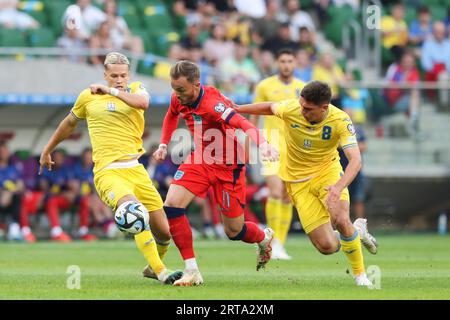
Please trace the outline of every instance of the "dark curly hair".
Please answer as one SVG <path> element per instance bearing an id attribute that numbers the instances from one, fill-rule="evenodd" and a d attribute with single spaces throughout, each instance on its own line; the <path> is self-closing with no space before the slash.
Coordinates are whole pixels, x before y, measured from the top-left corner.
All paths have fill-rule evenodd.
<path id="1" fill-rule="evenodd" d="M 325 104 L 329 104 L 331 100 L 332 93 L 330 88 L 328 84 L 324 82 L 318 81 L 311 81 L 303 88 L 301 92 L 301 96 L 307 101 L 319 106 Z"/>

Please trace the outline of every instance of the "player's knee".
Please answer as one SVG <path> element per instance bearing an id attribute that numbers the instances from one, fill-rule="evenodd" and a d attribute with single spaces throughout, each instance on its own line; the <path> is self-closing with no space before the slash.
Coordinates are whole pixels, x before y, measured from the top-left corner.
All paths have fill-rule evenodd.
<path id="1" fill-rule="evenodd" d="M 241 226 L 225 226 L 224 229 L 225 233 L 230 240 L 235 240 L 233 241 L 240 240 L 241 240 L 242 237 L 240 236 L 243 230 L 243 227 Z"/>
<path id="2" fill-rule="evenodd" d="M 315 246 L 319 252 L 325 255 L 329 255 L 335 253 L 337 250 L 338 244 L 334 242 L 330 241 L 323 241 L 319 243 L 315 243 Z"/>

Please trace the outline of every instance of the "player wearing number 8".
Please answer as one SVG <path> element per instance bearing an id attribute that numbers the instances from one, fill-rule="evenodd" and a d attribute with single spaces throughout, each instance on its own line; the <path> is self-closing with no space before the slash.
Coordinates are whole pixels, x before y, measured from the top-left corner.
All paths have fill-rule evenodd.
<path id="1" fill-rule="evenodd" d="M 331 104 L 331 91 L 329 86 L 322 82 L 314 81 L 307 84 L 302 90 L 299 100 L 293 99 L 275 103 L 268 102 L 235 107 L 238 112 L 248 114 L 274 115 L 284 121 L 285 138 L 288 152 L 286 157 L 281 159 L 279 174 L 280 178 L 285 182 L 288 193 L 298 212 L 303 228 L 318 251 L 324 254 L 331 254 L 343 250 L 350 262 L 357 285 L 371 286 L 371 283 L 366 276 L 361 248 L 361 240 L 371 253 L 376 253 L 377 248 L 375 239 L 368 233 L 365 219 L 357 219 L 353 225 L 349 217 L 349 196 L 347 188 L 360 169 L 361 165 L 361 157 L 352 122 L 347 114 Z M 339 162 L 339 156 L 336 148 L 340 145 L 349 160 L 349 164 L 344 173 Z"/>

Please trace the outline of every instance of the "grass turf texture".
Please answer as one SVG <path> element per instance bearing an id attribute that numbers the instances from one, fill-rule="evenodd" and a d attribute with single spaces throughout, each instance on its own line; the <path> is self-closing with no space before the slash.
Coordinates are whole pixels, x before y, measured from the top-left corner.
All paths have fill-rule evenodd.
<path id="1" fill-rule="evenodd" d="M 373 257 L 364 248 L 365 266 L 376 265 L 381 269 L 381 286 L 379 290 L 356 287 L 352 278 L 346 272 L 348 265 L 343 253 L 326 256 L 319 254 L 312 246 L 306 236 L 290 237 L 286 247 L 293 261 L 270 261 L 265 270 L 256 272 L 255 265 L 256 258 L 255 246 L 232 241 L 199 240 L 195 242 L 197 257 L 205 282 L 201 287 L 180 287 L 164 286 L 155 280 L 142 278 L 141 270 L 146 263 L 132 240 L 116 241 L 103 241 L 92 243 L 76 242 L 68 244 L 41 242 L 31 245 L 20 243 L 0 243 L 0 299 L 143 299 L 147 300 L 168 299 L 192 300 L 197 299 L 257 299 L 270 300 L 303 299 L 450 299 L 450 236 L 410 235 L 390 236 L 378 236 L 380 245 L 379 253 Z M 66 284 L 69 276 L 66 272 L 69 265 L 78 265 L 81 270 L 81 289 L 68 290 Z M 170 268 L 184 268 L 176 247 L 172 244 L 165 261 Z"/>

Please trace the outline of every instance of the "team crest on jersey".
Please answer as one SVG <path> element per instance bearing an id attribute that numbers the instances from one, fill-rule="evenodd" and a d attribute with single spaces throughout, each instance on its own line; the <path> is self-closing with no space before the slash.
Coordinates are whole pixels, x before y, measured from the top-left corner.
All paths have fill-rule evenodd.
<path id="1" fill-rule="evenodd" d="M 224 104 L 221 102 L 217 104 L 214 108 L 215 111 L 219 113 L 223 113 L 224 112 L 226 108 Z"/>
<path id="2" fill-rule="evenodd" d="M 353 125 L 354 124 L 348 124 L 347 127 L 348 131 L 353 135 L 355 134 L 355 129 Z"/>
<path id="3" fill-rule="evenodd" d="M 111 112 L 114 112 L 116 110 L 116 106 L 114 102 L 108 102 L 107 105 L 107 110 Z"/>
<path id="4" fill-rule="evenodd" d="M 174 176 L 174 180 L 178 180 L 182 178 L 184 176 L 184 172 L 180 170 L 177 170 Z"/>
<path id="5" fill-rule="evenodd" d="M 312 144 L 311 140 L 305 139 L 304 142 L 304 147 L 309 149 L 310 148 L 312 147 Z"/>

